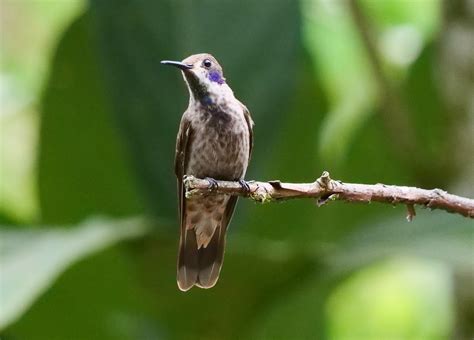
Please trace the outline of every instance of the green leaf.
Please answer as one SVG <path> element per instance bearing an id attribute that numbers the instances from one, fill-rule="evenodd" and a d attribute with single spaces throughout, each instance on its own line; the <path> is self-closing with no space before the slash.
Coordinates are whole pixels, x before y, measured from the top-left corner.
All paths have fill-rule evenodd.
<path id="1" fill-rule="evenodd" d="M 95 51 L 96 46 L 90 34 L 90 20 L 87 13 L 69 27 L 60 41 L 52 62 L 50 76 L 42 99 L 39 157 L 38 161 L 40 206 L 43 224 L 65 224 L 76 223 L 92 214 L 106 214 L 116 216 L 124 216 L 141 212 L 142 206 L 130 172 L 126 154 L 108 103 L 107 92 L 101 78 Z"/>
<path id="2" fill-rule="evenodd" d="M 439 28 L 441 20 L 441 13 L 442 3 L 440 0 L 418 1 L 410 1 L 388 0 L 384 1 L 372 0 L 360 0 L 360 5 L 366 13 L 377 29 L 381 30 L 407 24 L 411 25 L 419 31 L 425 41 L 428 42 L 432 39 Z"/>
<path id="3" fill-rule="evenodd" d="M 29 339 L 33 340 L 60 339 L 115 340 L 150 339 L 162 338 L 166 331 L 166 325 L 154 317 L 153 312 L 149 307 L 154 304 L 160 305 L 160 299 L 153 299 L 146 290 L 144 285 L 137 274 L 137 256 L 133 250 L 134 246 L 144 244 L 144 238 L 133 241 L 128 241 L 99 252 L 79 262 L 68 268 L 19 320 L 2 331 L 2 338 Z"/>
<path id="4" fill-rule="evenodd" d="M 96 218 L 87 221 L 74 228 L 67 229 L 17 230 L 1 227 L 0 232 L 0 265 L 2 272 L 0 279 L 0 298 L 2 305 L 0 316 L 0 329 L 4 328 L 21 316 L 42 293 L 47 289 L 64 270 L 72 264 L 89 255 L 123 240 L 135 238 L 145 235 L 150 229 L 142 219 L 136 218 L 124 220 L 111 220 L 100 218 Z"/>

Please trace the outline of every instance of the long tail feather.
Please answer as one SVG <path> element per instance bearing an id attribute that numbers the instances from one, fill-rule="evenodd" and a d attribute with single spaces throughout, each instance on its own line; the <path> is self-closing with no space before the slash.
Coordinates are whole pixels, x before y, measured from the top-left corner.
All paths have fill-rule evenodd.
<path id="1" fill-rule="evenodd" d="M 179 252 L 178 257 L 177 276 L 177 280 L 178 286 L 180 290 L 185 291 L 189 290 L 196 282 L 198 278 L 199 265 L 198 264 L 198 251 L 195 231 L 191 229 L 192 230 L 186 230 L 181 233 L 180 242 Z"/>
<path id="2" fill-rule="evenodd" d="M 199 269 L 197 286 L 203 288 L 211 288 L 216 284 L 222 266 L 225 246 L 225 231 L 222 226 L 218 226 L 211 240 L 206 248 L 199 249 Z"/>

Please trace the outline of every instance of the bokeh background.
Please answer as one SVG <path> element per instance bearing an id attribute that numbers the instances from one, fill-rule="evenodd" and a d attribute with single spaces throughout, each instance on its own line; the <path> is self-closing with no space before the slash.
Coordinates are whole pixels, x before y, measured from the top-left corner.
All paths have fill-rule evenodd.
<path id="1" fill-rule="evenodd" d="M 319 209 L 310 199 L 263 206 L 241 199 L 228 236 L 225 264 L 216 288 L 178 292 L 175 279 L 178 232 L 173 164 L 175 135 L 189 96 L 178 71 L 160 66 L 161 59 L 182 59 L 191 54 L 208 51 L 217 57 L 235 94 L 249 107 L 255 121 L 255 149 L 247 179 L 310 182 L 326 170 L 343 181 L 438 187 L 460 195 L 474 197 L 474 2 L 469 0 L 298 0 L 201 0 L 111 1 L 53 0 L 0 0 L 1 55 L 0 92 L 1 105 L 0 222 L 0 332 L 2 339 L 446 339 L 468 339 L 474 336 L 474 227 L 471 220 L 445 213 L 418 208 L 414 222 L 407 223 L 405 207 L 332 203 Z"/>

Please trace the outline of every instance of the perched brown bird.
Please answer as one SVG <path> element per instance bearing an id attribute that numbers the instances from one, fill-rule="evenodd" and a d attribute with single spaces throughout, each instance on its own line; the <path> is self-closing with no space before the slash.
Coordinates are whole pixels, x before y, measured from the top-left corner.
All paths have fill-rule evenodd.
<path id="1" fill-rule="evenodd" d="M 253 122 L 247 108 L 235 98 L 233 92 L 226 83 L 221 66 L 211 54 L 195 54 L 180 62 L 172 61 L 162 61 L 163 64 L 171 65 L 180 68 L 189 91 L 189 105 L 182 117 L 177 138 L 175 161 L 175 171 L 177 178 L 181 229 L 177 269 L 177 281 L 179 289 L 186 292 L 194 285 L 203 288 L 211 288 L 216 284 L 223 262 L 227 228 L 232 216 L 237 200 L 237 196 L 223 195 L 212 195 L 191 200 L 185 200 L 182 180 L 184 175 L 192 175 L 199 178 L 207 178 L 214 187 L 217 183 L 213 180 L 238 180 L 244 187 L 249 188 L 244 179 L 252 148 L 252 130 Z"/>

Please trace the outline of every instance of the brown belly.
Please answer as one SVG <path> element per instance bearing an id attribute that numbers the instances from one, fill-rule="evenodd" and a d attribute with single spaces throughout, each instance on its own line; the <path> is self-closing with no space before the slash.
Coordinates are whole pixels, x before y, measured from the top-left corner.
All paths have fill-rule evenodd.
<path id="1" fill-rule="evenodd" d="M 217 131 L 210 129 L 200 131 L 194 137 L 189 149 L 189 156 L 185 173 L 189 175 L 193 175 L 201 178 L 208 177 L 225 180 L 234 180 L 243 178 L 247 169 L 249 153 L 249 136 L 245 126 L 230 129 L 221 131 Z"/>

